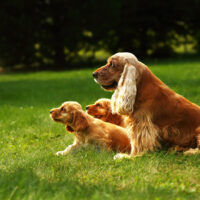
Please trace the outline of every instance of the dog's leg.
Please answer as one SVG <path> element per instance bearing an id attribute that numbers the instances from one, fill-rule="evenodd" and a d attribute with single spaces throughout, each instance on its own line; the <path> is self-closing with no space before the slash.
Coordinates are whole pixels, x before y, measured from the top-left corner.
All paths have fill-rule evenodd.
<path id="1" fill-rule="evenodd" d="M 74 143 L 70 145 L 63 151 L 59 151 L 55 154 L 58 156 L 60 155 L 64 155 L 68 154 L 74 150 L 79 148 L 80 146 L 80 144 L 75 141 L 74 142 Z"/>
<path id="2" fill-rule="evenodd" d="M 131 156 L 133 155 L 134 143 L 131 139 L 131 153 L 130 154 L 122 153 L 118 153 L 114 156 L 114 160 L 131 159 L 132 159 L 136 156 Z"/>
<path id="3" fill-rule="evenodd" d="M 131 143 L 131 153 L 130 155 L 124 154 L 116 154 L 114 158 L 115 159 L 120 159 L 127 158 L 129 159 L 134 158 L 138 156 L 142 156 L 145 152 L 154 151 L 155 149 L 160 147 L 159 138 L 159 129 L 153 124 L 149 115 L 145 113 L 143 113 L 139 115 L 134 115 L 132 119 L 130 118 L 131 119 L 131 123 L 129 125 L 128 131 Z"/>
<path id="4" fill-rule="evenodd" d="M 114 156 L 114 160 L 131 159 L 133 159 L 137 157 L 142 156 L 145 152 L 136 153 L 134 144 L 136 143 L 132 140 L 131 143 L 131 153 L 130 154 L 120 153 L 119 153 Z"/>
<path id="5" fill-rule="evenodd" d="M 147 152 L 153 151 L 160 147 L 161 146 L 159 142 L 160 138 L 159 132 L 160 132 L 159 128 L 152 122 L 150 114 L 143 112 L 145 113 L 136 113 L 133 117 L 133 122 L 129 132 L 130 137 L 132 146 L 133 147 L 131 153 L 132 156 L 142 155 Z"/>

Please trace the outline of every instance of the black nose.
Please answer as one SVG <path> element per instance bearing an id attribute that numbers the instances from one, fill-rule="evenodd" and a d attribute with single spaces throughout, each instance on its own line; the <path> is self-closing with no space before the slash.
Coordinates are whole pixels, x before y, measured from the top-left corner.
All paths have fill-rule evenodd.
<path id="1" fill-rule="evenodd" d="M 51 109 L 50 114 L 53 112 Z"/>
<path id="2" fill-rule="evenodd" d="M 94 78 L 97 78 L 98 77 L 98 73 L 97 72 L 93 72 L 92 74 Z"/>
<path id="3" fill-rule="evenodd" d="M 89 106 L 86 106 L 86 110 L 90 109 L 89 108 Z"/>

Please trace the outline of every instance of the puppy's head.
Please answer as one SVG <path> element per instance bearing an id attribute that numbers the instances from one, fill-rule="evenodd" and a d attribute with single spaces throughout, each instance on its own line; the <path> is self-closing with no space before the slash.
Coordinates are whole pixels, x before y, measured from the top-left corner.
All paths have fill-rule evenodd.
<path id="1" fill-rule="evenodd" d="M 74 132 L 75 131 L 77 132 L 84 131 L 88 126 L 87 118 L 82 110 L 81 106 L 79 103 L 71 101 L 70 101 L 63 103 L 60 107 L 52 109 L 50 112 L 50 115 L 51 117 L 54 121 L 62 123 L 66 125 L 66 129 L 70 132 Z"/>
<path id="2" fill-rule="evenodd" d="M 98 100 L 94 103 L 96 104 L 93 104 L 86 106 L 87 113 L 95 117 L 96 118 L 100 119 L 104 121 L 105 121 L 109 120 L 107 119 L 109 114 L 111 114 L 111 106 L 110 99 L 105 99 L 103 98 Z"/>
<path id="3" fill-rule="evenodd" d="M 113 124 L 120 125 L 120 127 L 123 123 L 123 118 L 122 116 L 117 114 L 113 114 L 111 111 L 111 101 L 112 100 L 103 98 L 96 101 L 95 104 L 93 104 L 86 106 L 87 113 L 97 118 L 106 122 L 109 122 Z"/>

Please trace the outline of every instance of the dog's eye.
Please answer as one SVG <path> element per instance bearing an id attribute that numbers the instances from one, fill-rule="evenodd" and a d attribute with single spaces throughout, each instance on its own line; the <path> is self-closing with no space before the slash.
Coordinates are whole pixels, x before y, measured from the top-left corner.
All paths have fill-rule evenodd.
<path id="1" fill-rule="evenodd" d="M 110 66 L 113 67 L 113 63 L 111 62 L 110 61 Z"/>
<path id="2" fill-rule="evenodd" d="M 65 111 L 65 108 L 63 107 L 62 106 L 61 111 Z"/>
<path id="3" fill-rule="evenodd" d="M 114 65 L 112 61 L 110 63 L 110 67 L 114 67 Z"/>
<path id="4" fill-rule="evenodd" d="M 99 103 L 95 106 L 101 107 L 101 104 Z"/>

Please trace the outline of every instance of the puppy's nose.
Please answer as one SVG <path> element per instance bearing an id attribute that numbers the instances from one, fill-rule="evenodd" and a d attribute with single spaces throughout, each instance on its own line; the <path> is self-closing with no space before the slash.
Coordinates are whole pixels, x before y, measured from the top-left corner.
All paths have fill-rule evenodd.
<path id="1" fill-rule="evenodd" d="M 98 77 L 98 73 L 97 72 L 93 72 L 92 74 L 94 78 L 97 78 Z"/>
<path id="2" fill-rule="evenodd" d="M 53 111 L 54 110 L 50 110 L 50 115 Z"/>
<path id="3" fill-rule="evenodd" d="M 89 108 L 89 106 L 86 106 L 86 110 L 90 109 Z"/>

